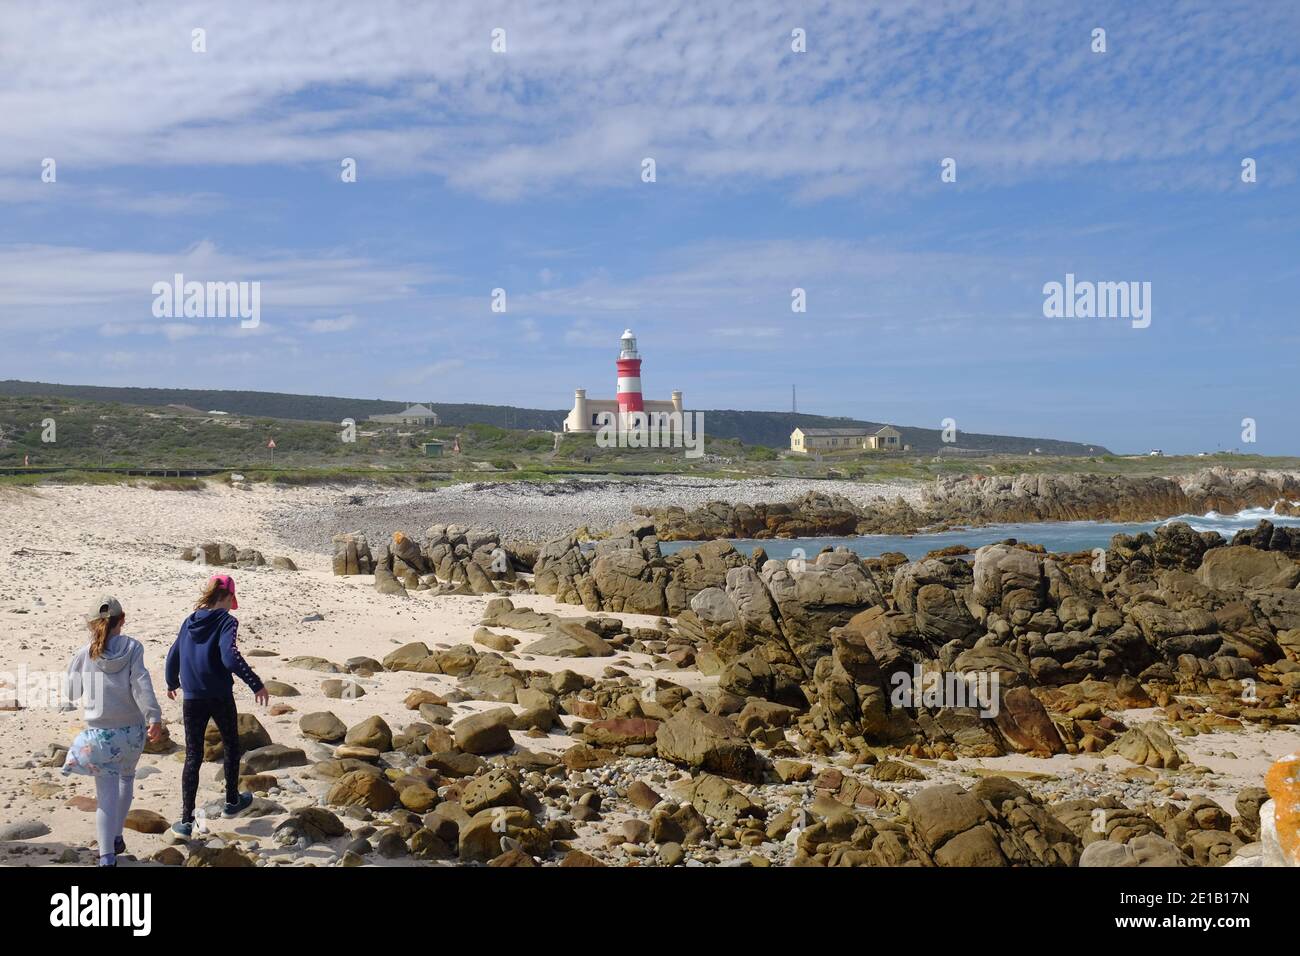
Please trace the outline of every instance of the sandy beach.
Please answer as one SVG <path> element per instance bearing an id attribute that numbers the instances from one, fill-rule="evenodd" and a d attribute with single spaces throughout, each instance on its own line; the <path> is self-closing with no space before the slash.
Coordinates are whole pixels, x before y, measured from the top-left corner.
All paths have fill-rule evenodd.
<path id="1" fill-rule="evenodd" d="M 463 697 L 455 679 L 444 674 L 385 672 L 358 679 L 366 694 L 355 699 L 326 699 L 319 685 L 329 675 L 283 663 L 300 654 L 340 662 L 360 655 L 381 659 L 403 643 L 422 640 L 432 648 L 470 643 L 489 598 L 414 592 L 406 599 L 376 593 L 370 576 L 334 577 L 326 549 L 305 547 L 303 534 L 286 541 L 279 528 L 289 512 L 319 540 L 360 520 L 336 524 L 341 493 L 336 491 L 260 488 L 247 492 L 215 484 L 200 492 L 157 491 L 126 486 L 60 487 L 0 491 L 0 675 L 61 674 L 72 654 L 87 641 L 82 618 L 92 600 L 107 592 L 120 598 L 128 614 L 126 632 L 142 641 L 166 719 L 179 739 L 180 703 L 164 697 L 162 659 L 210 570 L 179 559 L 180 548 L 213 539 L 292 558 L 300 570 L 237 570 L 241 648 L 262 677 L 295 686 L 301 696 L 272 699 L 294 710 L 277 717 L 255 706 L 246 688 L 236 687 L 240 709 L 256 713 L 274 742 L 305 749 L 310 760 L 329 759 L 334 748 L 305 739 L 297 725 L 302 714 L 330 710 L 349 726 L 379 714 L 397 731 L 419 717 L 402 705 L 409 692 L 423 688 L 447 697 L 456 717 L 502 705 Z M 1026 756 L 913 762 L 928 780 L 873 784 L 905 796 L 938 782 L 971 782 L 992 767 L 1007 772 L 1031 791 L 1053 800 L 1112 794 L 1124 800 L 1160 800 L 1173 791 L 1210 797 L 1229 811 L 1242 788 L 1259 786 L 1269 763 L 1300 745 L 1294 728 L 1253 729 L 1181 739 L 1177 743 L 1199 770 L 1159 784 L 1119 756 L 1061 755 L 1048 760 Z M 0 712 L 0 828 L 27 821 L 43 821 L 48 835 L 0 843 L 0 864 L 91 863 L 95 819 L 82 798 L 93 797 L 93 781 L 41 765 L 54 745 L 67 745 L 81 726 L 80 714 L 33 706 Z M 317 804 L 328 786 L 301 767 L 276 772 L 281 786 L 266 797 L 263 815 L 217 825 L 224 838 L 254 846 L 261 861 L 289 864 L 338 860 L 342 840 L 303 851 L 278 847 L 266 838 L 291 808 Z M 692 690 L 706 689 L 717 680 L 688 667 L 665 674 L 663 660 L 625 650 L 612 657 L 552 658 L 505 653 L 521 669 L 552 672 L 568 669 L 598 678 L 613 666 L 640 680 L 657 674 Z M 180 754 L 143 756 L 134 806 L 175 820 L 179 802 Z M 660 759 L 623 759 L 578 777 L 611 794 L 621 793 L 634 777 L 666 791 L 688 775 Z M 620 808 L 579 829 L 572 844 L 614 862 L 628 862 L 637 851 L 610 836 L 635 811 Z M 809 783 L 742 788 L 774 813 L 813 799 Z M 573 617 L 587 616 L 582 608 L 526 592 L 512 596 L 516 606 Z M 563 752 L 575 743 L 559 727 L 542 737 L 514 732 L 516 743 L 535 751 Z M 141 862 L 173 841 L 170 836 L 127 832 L 130 853 Z M 417 511 L 425 522 L 472 519 L 462 491 L 451 513 L 439 512 L 435 495 Z M 199 803 L 219 800 L 218 763 L 204 766 Z M 713 863 L 739 859 L 750 854 L 707 844 L 696 856 Z M 794 848 L 775 840 L 755 850 L 774 862 L 787 861 Z M 655 617 L 620 613 L 625 627 L 654 627 Z M 809 757 L 816 771 L 831 765 L 830 759 Z M 527 497 L 512 506 L 524 512 L 537 504 Z M 401 865 L 411 862 L 371 857 L 366 862 Z M 526 644 L 535 635 L 504 630 Z M 380 525 L 401 512 L 382 511 Z M 0 684 L 0 701 L 14 692 Z"/>

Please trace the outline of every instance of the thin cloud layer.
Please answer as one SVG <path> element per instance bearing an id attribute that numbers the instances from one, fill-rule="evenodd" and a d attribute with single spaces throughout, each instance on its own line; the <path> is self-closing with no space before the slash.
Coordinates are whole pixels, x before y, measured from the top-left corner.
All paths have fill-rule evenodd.
<path id="1" fill-rule="evenodd" d="M 331 165 L 351 155 L 367 176 L 434 175 L 469 193 L 508 200 L 540 191 L 636 186 L 643 157 L 655 157 L 662 179 L 704 187 L 786 182 L 807 199 L 930 182 L 938 160 L 949 155 L 990 183 L 1033 174 L 1057 175 L 1096 164 L 1161 163 L 1172 189 L 1244 143 L 1260 151 L 1295 140 L 1300 124 L 1293 39 L 1300 31 L 1296 5 L 1200 0 L 1171 4 L 978 3 L 960 0 L 825 5 L 813 11 L 719 0 L 682 5 L 611 1 L 572 4 L 343 2 L 107 5 L 87 2 L 13 6 L 1 22 L 0 112 L 6 125 L 0 172 L 33 171 L 43 157 L 57 157 L 65 170 L 169 165 Z M 1108 51 L 1100 56 L 1089 50 L 1090 30 L 1108 29 Z M 805 30 L 807 53 L 792 52 L 791 31 Z M 206 53 L 191 52 L 194 29 L 205 30 Z M 494 29 L 505 30 L 505 53 L 491 51 Z"/>

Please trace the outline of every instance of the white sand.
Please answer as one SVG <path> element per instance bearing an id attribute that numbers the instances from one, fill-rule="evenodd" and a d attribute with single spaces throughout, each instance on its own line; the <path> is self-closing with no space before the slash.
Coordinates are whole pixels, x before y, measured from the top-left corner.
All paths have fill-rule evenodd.
<path id="1" fill-rule="evenodd" d="M 481 617 L 486 598 L 413 594 L 408 600 L 376 594 L 370 577 L 334 578 L 328 556 L 279 548 L 266 529 L 265 512 L 295 497 L 295 491 L 242 492 L 216 486 L 202 492 L 159 492 L 136 487 L 54 487 L 36 492 L 0 491 L 0 675 L 45 672 L 58 676 L 87 637 L 83 618 L 91 604 L 105 593 L 118 597 L 127 612 L 126 633 L 142 641 L 165 717 L 179 743 L 181 703 L 165 698 L 164 657 L 210 570 L 178 560 L 179 548 L 212 539 L 292 557 L 301 571 L 235 571 L 240 601 L 240 646 L 259 676 L 291 683 L 302 696 L 284 699 L 297 713 L 274 718 L 255 705 L 246 687 L 235 682 L 239 707 L 257 714 L 276 743 L 314 750 L 297 729 L 300 715 L 328 709 L 350 726 L 378 713 L 396 730 L 420 718 L 401 703 L 412 688 L 452 689 L 455 680 L 441 675 L 382 673 L 362 682 L 368 694 L 354 700 L 327 699 L 320 691 L 320 681 L 337 675 L 288 667 L 275 658 L 249 656 L 257 648 L 289 657 L 312 654 L 339 663 L 353 656 L 383 657 L 400 644 L 420 640 L 433 647 L 469 643 Z M 44 757 L 50 744 L 69 744 L 82 725 L 79 714 L 34 708 L 0 713 L 0 826 L 20 820 L 45 820 L 53 832 L 32 845 L 85 847 L 94 840 L 94 814 L 65 806 L 70 797 L 95 794 L 91 778 L 20 767 L 33 756 Z M 174 819 L 179 816 L 180 757 L 144 755 L 134 805 Z M 582 660 L 510 655 L 520 670 L 570 670 L 599 676 L 608 665 L 645 677 L 647 657 L 630 653 Z M 546 596 L 520 595 L 515 604 L 577 617 L 588 616 L 581 607 L 558 605 Z M 168 844 L 167 837 L 127 832 L 130 851 L 142 857 Z M 220 797 L 219 764 L 203 766 L 199 803 Z M 529 749 L 567 750 L 573 739 L 554 732 L 545 741 L 515 734 Z M 61 786 L 56 796 L 36 798 L 30 790 L 36 780 Z M 453 705 L 458 715 L 502 705 L 481 700 Z M 19 548 L 67 550 L 74 554 L 14 556 Z M 637 615 L 619 615 L 631 625 L 648 626 L 658 619 Z M 671 677 L 687 685 L 708 680 L 692 671 Z M 529 643 L 539 636 L 495 628 Z M 301 623 L 312 611 L 324 614 L 324 622 Z M 229 827 L 265 829 L 266 820 Z"/>

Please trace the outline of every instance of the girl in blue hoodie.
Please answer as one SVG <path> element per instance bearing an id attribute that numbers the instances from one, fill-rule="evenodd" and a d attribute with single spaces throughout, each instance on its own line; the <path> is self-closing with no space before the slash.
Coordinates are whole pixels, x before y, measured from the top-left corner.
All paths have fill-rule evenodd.
<path id="1" fill-rule="evenodd" d="M 123 835 L 124 823 L 132 802 L 136 768 L 147 739 L 154 742 L 162 738 L 161 712 L 144 659 L 142 643 L 121 633 L 126 616 L 119 601 L 107 596 L 96 602 L 87 620 L 92 640 L 76 654 L 66 671 L 64 693 L 69 703 L 84 699 L 86 729 L 79 734 L 69 749 L 62 772 L 92 775 L 96 781 L 96 824 L 100 866 L 116 866 L 116 857 L 126 852 Z"/>
<path id="2" fill-rule="evenodd" d="M 195 803 L 204 748 L 204 738 L 209 720 L 215 722 L 223 743 L 226 792 L 225 817 L 235 817 L 252 803 L 252 794 L 238 792 L 240 758 L 236 706 L 233 694 L 233 675 L 238 675 L 254 693 L 256 701 L 264 706 L 270 698 L 263 684 L 239 652 L 237 645 L 238 621 L 229 612 L 238 608 L 233 579 L 228 574 L 211 577 L 193 613 L 185 620 L 166 660 L 166 679 L 169 698 L 174 699 L 178 688 L 182 691 L 186 754 L 182 778 L 182 818 L 171 829 L 183 837 L 192 836 Z"/>

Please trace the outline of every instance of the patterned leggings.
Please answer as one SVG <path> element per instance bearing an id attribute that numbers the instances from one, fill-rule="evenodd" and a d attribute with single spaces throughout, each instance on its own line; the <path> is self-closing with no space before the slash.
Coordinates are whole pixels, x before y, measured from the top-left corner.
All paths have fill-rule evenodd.
<path id="1" fill-rule="evenodd" d="M 238 782 L 240 759 L 236 704 L 233 696 L 225 698 L 183 698 L 183 709 L 186 755 L 182 777 L 182 822 L 193 822 L 194 809 L 204 748 L 204 739 L 209 719 L 215 723 L 223 742 L 226 792 L 226 803 L 234 803 L 239 799 Z"/>

